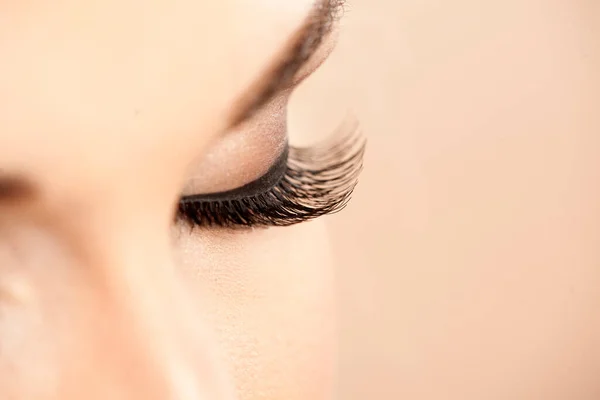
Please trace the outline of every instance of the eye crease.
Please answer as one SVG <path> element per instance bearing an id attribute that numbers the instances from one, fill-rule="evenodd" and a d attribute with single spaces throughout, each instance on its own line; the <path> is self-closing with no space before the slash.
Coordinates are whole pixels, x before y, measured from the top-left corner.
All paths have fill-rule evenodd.
<path id="1" fill-rule="evenodd" d="M 348 202 L 356 184 L 361 170 L 365 144 L 356 122 L 352 120 L 343 125 L 330 139 L 318 145 L 308 148 L 287 147 L 282 155 L 266 174 L 262 177 L 240 188 L 225 192 L 202 195 L 185 196 L 180 200 L 177 215 L 177 219 L 199 227 L 221 226 L 229 228 L 259 226 L 288 226 L 340 211 Z"/>

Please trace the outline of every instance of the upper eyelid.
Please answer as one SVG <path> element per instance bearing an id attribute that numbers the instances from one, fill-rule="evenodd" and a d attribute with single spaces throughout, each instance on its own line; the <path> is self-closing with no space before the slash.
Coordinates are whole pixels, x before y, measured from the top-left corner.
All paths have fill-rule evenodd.
<path id="1" fill-rule="evenodd" d="M 289 146 L 287 143 L 281 153 L 265 173 L 256 179 L 237 188 L 219 192 L 203 194 L 186 195 L 179 200 L 183 202 L 195 202 L 200 201 L 205 202 L 241 199 L 257 195 L 265 192 L 271 189 L 281 178 L 285 173 L 287 166 L 289 151 Z"/>
<path id="2" fill-rule="evenodd" d="M 189 196 L 180 200 L 176 215 L 177 221 L 186 222 L 192 226 L 206 227 L 244 228 L 256 226 L 289 226 L 340 211 L 348 202 L 356 184 L 362 167 L 362 161 L 365 148 L 365 140 L 355 119 L 349 118 L 331 137 L 320 144 L 306 148 L 289 148 L 289 153 L 283 174 L 271 188 L 247 197 L 241 195 L 222 199 L 216 195 Z"/>

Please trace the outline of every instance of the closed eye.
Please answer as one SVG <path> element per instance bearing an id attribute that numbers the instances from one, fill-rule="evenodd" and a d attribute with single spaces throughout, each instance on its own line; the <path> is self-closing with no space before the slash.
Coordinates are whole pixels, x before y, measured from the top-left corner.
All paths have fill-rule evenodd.
<path id="1" fill-rule="evenodd" d="M 217 226 L 232 228 L 259 226 L 285 226 L 299 223 L 339 211 L 345 207 L 356 185 L 362 166 L 365 143 L 355 120 L 348 120 L 330 140 L 309 148 L 287 148 L 265 175 L 254 181 L 239 188 L 219 193 L 201 194 L 182 197 L 179 203 L 177 218 L 194 226 L 204 227 Z"/>

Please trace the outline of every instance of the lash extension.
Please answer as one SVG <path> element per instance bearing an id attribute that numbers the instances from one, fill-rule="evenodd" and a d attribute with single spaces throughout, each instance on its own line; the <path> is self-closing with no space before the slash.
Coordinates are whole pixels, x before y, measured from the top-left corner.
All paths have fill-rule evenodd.
<path id="1" fill-rule="evenodd" d="M 268 173 L 258 181 L 270 181 L 269 187 L 249 196 L 241 196 L 237 190 L 214 194 L 183 197 L 180 201 L 177 214 L 178 218 L 195 226 L 207 227 L 214 226 L 230 227 L 273 226 L 288 226 L 340 211 L 346 206 L 356 185 L 361 170 L 366 143 L 355 121 L 348 121 L 331 138 L 316 146 L 301 148 L 290 147 L 287 155 L 283 155 L 280 161 L 286 163 L 283 174 L 275 178 Z"/>

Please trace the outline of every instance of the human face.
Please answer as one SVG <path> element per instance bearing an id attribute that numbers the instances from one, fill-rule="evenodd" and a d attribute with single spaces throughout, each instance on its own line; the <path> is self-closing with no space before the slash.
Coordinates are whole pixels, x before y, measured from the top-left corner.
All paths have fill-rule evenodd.
<path id="1" fill-rule="evenodd" d="M 285 117 L 287 100 L 293 88 L 316 69 L 331 51 L 336 31 L 334 1 L 221 0 L 217 2 L 157 0 L 35 1 L 0 4 L 0 177 L 0 399 L 324 399 L 332 394 L 335 319 L 332 289 L 332 270 L 326 231 L 321 220 L 281 227 L 336 210 L 346 201 L 359 169 L 361 150 L 344 151 L 354 145 L 305 151 L 287 150 Z M 321 183 L 319 169 L 327 170 L 329 182 Z"/>

